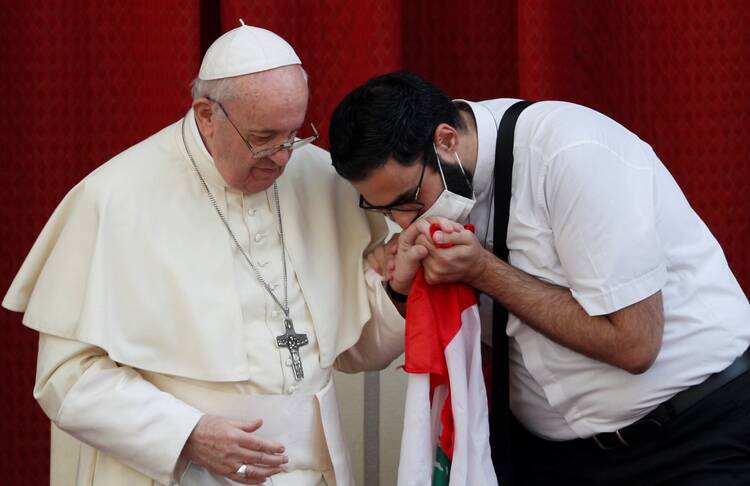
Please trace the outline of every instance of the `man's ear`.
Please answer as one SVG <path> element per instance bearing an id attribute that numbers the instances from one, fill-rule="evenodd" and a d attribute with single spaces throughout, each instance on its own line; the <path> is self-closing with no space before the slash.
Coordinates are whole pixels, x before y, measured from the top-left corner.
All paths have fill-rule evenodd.
<path id="1" fill-rule="evenodd" d="M 210 139 L 216 129 L 217 116 L 213 109 L 213 102 L 203 96 L 193 101 L 192 106 L 199 131 L 204 138 Z"/>
<path id="2" fill-rule="evenodd" d="M 458 143 L 458 134 L 457 129 L 446 123 L 441 123 L 436 128 L 434 134 L 433 142 L 438 150 L 444 150 L 450 153 L 456 152 Z"/>

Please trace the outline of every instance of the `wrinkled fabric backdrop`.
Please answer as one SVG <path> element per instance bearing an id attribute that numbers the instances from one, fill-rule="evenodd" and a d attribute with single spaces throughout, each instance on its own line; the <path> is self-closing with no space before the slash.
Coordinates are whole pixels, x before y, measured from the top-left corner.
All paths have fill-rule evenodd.
<path id="1" fill-rule="evenodd" d="M 197 72 L 202 52 L 220 33 L 238 25 L 237 19 L 275 31 L 294 45 L 312 79 L 309 117 L 320 129 L 325 147 L 329 113 L 344 94 L 373 75 L 402 68 L 422 74 L 454 96 L 476 100 L 498 97 L 568 100 L 588 105 L 614 118 L 650 143 L 677 179 L 692 204 L 722 244 L 731 265 L 746 292 L 750 291 L 750 133 L 750 3 L 742 1 L 613 0 L 390 0 L 368 1 L 325 0 L 213 1 L 209 0 L 7 1 L 0 16 L 0 87 L 2 91 L 0 174 L 0 291 L 3 295 L 42 226 L 65 193 L 87 173 L 117 153 L 182 116 L 189 105 L 189 83 Z M 0 314 L 0 363 L 3 379 L 0 403 L 0 477 L 5 485 L 48 483 L 48 421 L 32 398 L 37 335 L 20 325 L 19 315 L 2 310 Z"/>

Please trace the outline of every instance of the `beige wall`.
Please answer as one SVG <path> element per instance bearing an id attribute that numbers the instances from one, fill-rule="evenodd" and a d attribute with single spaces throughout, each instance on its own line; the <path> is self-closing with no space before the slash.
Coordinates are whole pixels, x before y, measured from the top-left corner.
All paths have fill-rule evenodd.
<path id="1" fill-rule="evenodd" d="M 403 355 L 398 358 L 385 370 L 367 374 L 361 373 L 352 375 L 336 372 L 335 379 L 338 400 L 344 427 L 351 453 L 357 486 L 394 486 L 396 482 L 400 449 L 407 377 L 405 372 L 399 368 L 404 362 Z M 400 230 L 395 224 L 387 220 L 392 234 Z M 366 443 L 366 436 L 371 436 L 379 444 Z"/>
<path id="2" fill-rule="evenodd" d="M 352 375 L 337 372 L 335 376 L 339 406 L 341 410 L 343 424 L 352 456 L 355 478 L 358 486 L 395 486 L 399 457 L 406 385 L 406 373 L 397 367 L 403 365 L 403 355 L 394 361 L 389 368 L 378 373 L 374 371 L 367 379 L 363 373 Z M 380 446 L 375 449 L 365 443 L 365 434 L 375 434 Z M 365 418 L 366 408 L 368 413 L 369 433 Z M 369 406 L 364 402 L 367 394 Z M 380 403 L 373 403 L 373 399 Z"/>

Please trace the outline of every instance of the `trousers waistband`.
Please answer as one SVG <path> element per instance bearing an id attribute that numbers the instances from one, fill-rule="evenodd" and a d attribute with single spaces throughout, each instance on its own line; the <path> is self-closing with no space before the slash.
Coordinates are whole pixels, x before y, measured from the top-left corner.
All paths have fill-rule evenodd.
<path id="1" fill-rule="evenodd" d="M 608 450 L 631 446 L 644 441 L 655 434 L 667 423 L 736 378 L 750 370 L 750 349 L 748 349 L 730 365 L 722 371 L 709 376 L 706 380 L 699 384 L 686 389 L 678 393 L 670 399 L 660 405 L 644 417 L 630 425 L 616 431 L 596 434 L 589 439 L 580 440 L 591 440 L 598 447 L 603 450 Z"/>

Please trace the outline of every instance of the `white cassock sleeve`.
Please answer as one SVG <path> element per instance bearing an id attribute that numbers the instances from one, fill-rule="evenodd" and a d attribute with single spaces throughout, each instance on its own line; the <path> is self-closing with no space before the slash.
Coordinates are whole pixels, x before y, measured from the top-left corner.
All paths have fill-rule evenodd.
<path id="1" fill-rule="evenodd" d="M 100 348 L 79 342 L 41 333 L 34 396 L 46 414 L 57 426 L 77 439 L 109 455 L 126 465 L 164 484 L 170 484 L 185 465 L 178 462 L 184 444 L 202 415 L 200 411 L 162 391 L 146 380 L 133 368 L 118 365 Z"/>
<path id="2" fill-rule="evenodd" d="M 363 327 L 359 340 L 350 348 L 338 356 L 335 363 L 335 368 L 341 371 L 350 373 L 362 371 L 380 370 L 386 368 L 390 363 L 404 352 L 404 343 L 405 321 L 391 301 L 384 288 L 380 275 L 371 268 L 369 264 L 365 264 L 365 276 L 371 313 L 371 318 Z"/>

